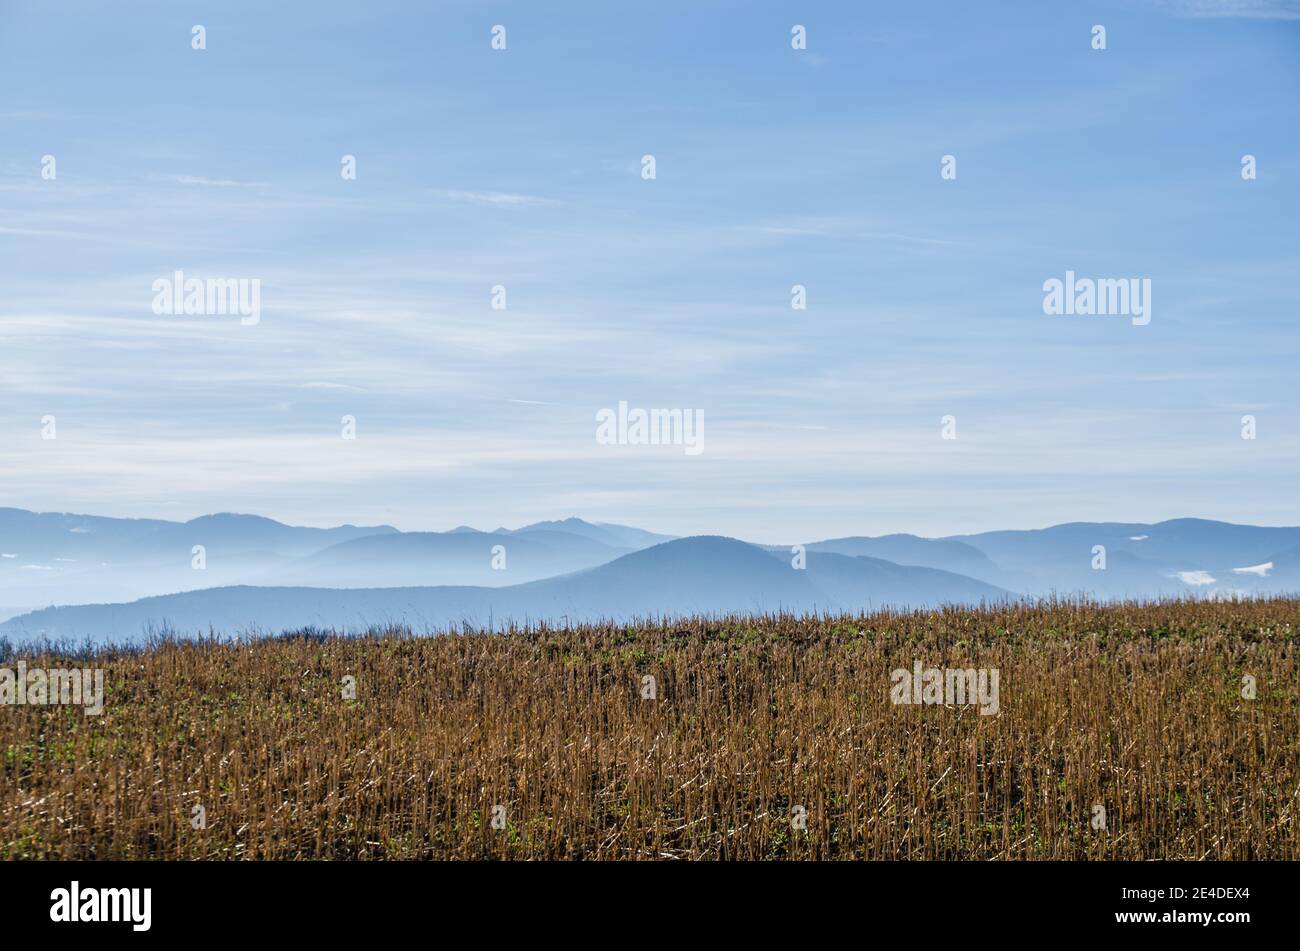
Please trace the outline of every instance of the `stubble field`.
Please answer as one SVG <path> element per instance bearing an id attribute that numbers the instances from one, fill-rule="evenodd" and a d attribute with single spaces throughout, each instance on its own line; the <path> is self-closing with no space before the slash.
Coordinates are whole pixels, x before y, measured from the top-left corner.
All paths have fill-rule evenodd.
<path id="1" fill-rule="evenodd" d="M 1299 859 L 1300 795 L 1300 600 L 1109 605 L 1057 603 L 819 619 L 741 618 L 424 637 L 397 630 L 349 639 L 311 632 L 252 643 L 159 641 L 142 650 L 71 654 L 8 647 L 0 666 L 104 668 L 103 714 L 89 716 L 78 706 L 0 706 L 0 856 L 12 859 Z M 922 668 L 997 671 L 997 714 L 971 704 L 891 702 L 891 671 Z"/>

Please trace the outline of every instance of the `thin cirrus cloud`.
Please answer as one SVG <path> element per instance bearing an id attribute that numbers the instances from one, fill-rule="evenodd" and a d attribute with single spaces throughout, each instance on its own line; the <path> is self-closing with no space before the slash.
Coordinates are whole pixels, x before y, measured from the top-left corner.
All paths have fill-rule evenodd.
<path id="1" fill-rule="evenodd" d="M 446 190 L 436 193 L 450 201 L 469 204 L 482 207 L 506 208 L 519 207 L 532 207 L 554 205 L 559 203 L 550 199 L 529 195 L 489 191 Z"/>
<path id="2" fill-rule="evenodd" d="M 220 179 L 193 175 L 180 174 L 167 176 L 163 180 L 181 185 L 200 186 L 220 188 L 264 188 L 269 186 L 264 182 L 246 182 L 229 179 Z"/>
<path id="3" fill-rule="evenodd" d="M 1300 0 L 1156 0 L 1160 5 L 1180 15 L 1195 17 L 1235 17 L 1240 18 L 1294 20 L 1300 19 Z"/>

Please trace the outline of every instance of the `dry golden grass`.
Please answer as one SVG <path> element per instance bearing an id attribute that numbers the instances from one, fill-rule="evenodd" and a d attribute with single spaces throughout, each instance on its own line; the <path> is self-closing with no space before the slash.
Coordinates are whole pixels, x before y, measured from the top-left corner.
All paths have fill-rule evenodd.
<path id="1" fill-rule="evenodd" d="M 1300 682 L 1296 659 L 1300 600 L 1106 607 L 1068 603 L 826 619 L 764 618 L 416 638 L 398 632 L 358 639 L 304 636 L 240 645 L 158 643 L 141 652 L 104 652 L 108 700 L 99 718 L 70 707 L 0 707 L 0 855 L 12 858 L 269 858 L 1198 859 L 1300 858 Z M 918 660 L 927 666 L 1000 669 L 1000 715 L 982 717 L 973 707 L 895 706 L 889 702 L 889 672 Z M 33 666 L 73 666 L 55 654 L 22 655 Z M 1258 678 L 1257 699 L 1241 697 L 1242 674 Z M 1095 804 L 1106 808 L 1107 828 L 1094 831 L 1089 821 Z M 791 807 L 807 809 L 807 831 L 791 829 Z M 640 697 L 644 675 L 657 678 L 658 700 Z M 342 699 L 344 676 L 357 677 L 357 700 Z M 193 806 L 206 808 L 206 828 L 192 828 Z M 497 804 L 505 806 L 506 828 L 490 823 Z"/>

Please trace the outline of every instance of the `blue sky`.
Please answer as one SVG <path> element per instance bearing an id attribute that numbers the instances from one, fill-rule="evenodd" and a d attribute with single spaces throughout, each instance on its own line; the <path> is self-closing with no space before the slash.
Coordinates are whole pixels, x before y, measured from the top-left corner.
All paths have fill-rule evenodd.
<path id="1" fill-rule="evenodd" d="M 248 511 L 302 524 L 389 522 L 405 529 L 488 528 L 574 514 L 677 533 L 717 532 L 766 542 L 903 531 L 941 535 L 1078 520 L 1152 520 L 1187 515 L 1294 525 L 1300 454 L 1296 385 L 1300 267 L 1300 4 L 1279 2 L 915 3 L 148 3 L 17 2 L 0 8 L 0 505 L 182 519 L 213 511 Z M 1083 276 L 1151 278 L 1152 322 L 1044 315 L 1042 283 L 1071 270 Z M 631 406 L 699 408 L 705 414 L 705 451 L 596 444 L 594 414 L 625 399 Z M 261 280 L 262 319 L 155 316 L 151 282 L 173 273 Z M 791 25 L 807 26 L 808 50 L 791 50 Z M 791 310 L 791 285 L 807 286 L 808 310 Z M 1242 155 L 1257 156 L 1258 179 L 1242 181 Z M 1242 415 L 1257 417 L 1258 439 L 1240 439 Z M 207 27 L 207 49 L 191 50 L 191 25 Z M 490 49 L 492 25 L 506 26 L 508 49 Z M 957 180 L 939 178 L 944 154 L 957 157 Z M 357 180 L 340 177 L 342 155 L 357 156 Z M 357 439 L 340 439 L 341 416 L 356 416 Z M 942 416 L 956 416 L 957 440 L 940 439 Z M 488 306 L 495 284 L 507 287 L 507 310 Z M 1092 25 L 1106 26 L 1107 50 L 1091 49 Z M 640 157 L 654 154 L 658 178 L 642 180 Z M 57 439 L 40 438 L 44 415 L 57 417 Z M 41 178 L 42 156 L 56 156 L 57 179 Z"/>

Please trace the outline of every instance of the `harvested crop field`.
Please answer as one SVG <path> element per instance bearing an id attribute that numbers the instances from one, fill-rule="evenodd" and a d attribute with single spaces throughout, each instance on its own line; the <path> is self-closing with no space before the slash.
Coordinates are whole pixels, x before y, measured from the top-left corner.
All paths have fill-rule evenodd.
<path id="1" fill-rule="evenodd" d="M 158 641 L 143 650 L 75 652 L 7 647 L 0 668 L 104 668 L 103 712 L 38 702 L 0 707 L 0 855 L 9 858 L 146 859 L 1300 859 L 1300 731 L 1300 600 L 1102 606 L 1066 602 L 841 618 L 739 618 L 424 637 L 397 630 L 350 639 L 311 632 L 251 643 Z M 954 679 L 984 691 L 960 703 L 927 690 L 911 692 L 931 670 L 969 672 Z"/>

